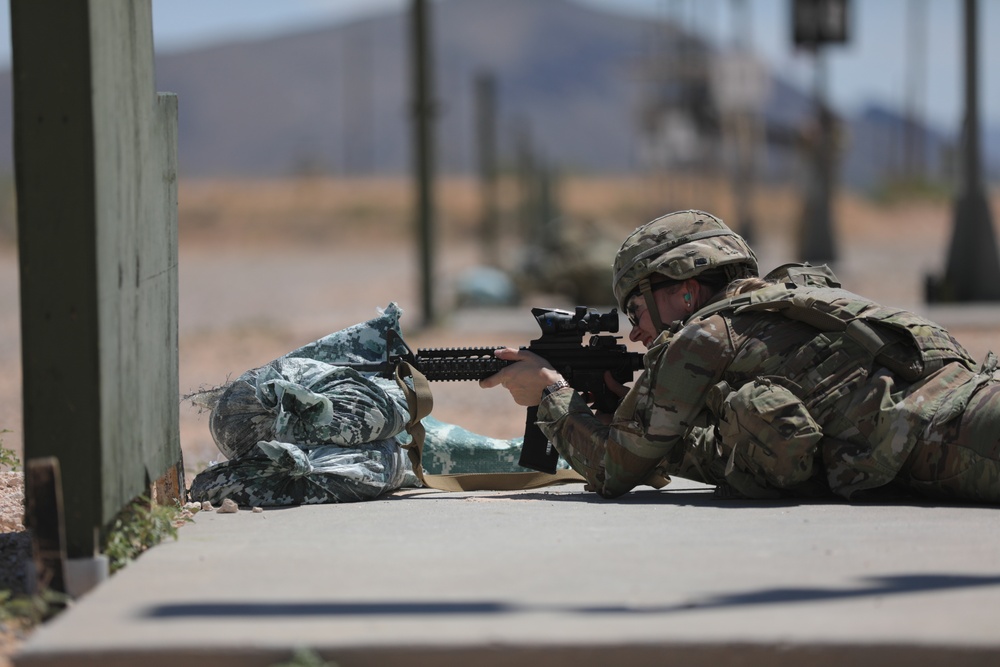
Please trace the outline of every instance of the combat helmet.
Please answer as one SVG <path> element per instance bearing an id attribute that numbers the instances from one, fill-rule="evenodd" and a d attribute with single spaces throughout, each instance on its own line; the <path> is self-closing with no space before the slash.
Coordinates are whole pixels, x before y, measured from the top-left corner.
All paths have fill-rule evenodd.
<path id="1" fill-rule="evenodd" d="M 636 290 L 642 291 L 650 302 L 650 277 L 662 275 L 665 279 L 681 281 L 696 277 L 708 271 L 723 274 L 727 282 L 738 278 L 758 276 L 758 266 L 755 254 L 742 237 L 735 233 L 718 217 L 699 210 L 684 210 L 664 215 L 639 227 L 624 241 L 615 258 L 613 269 L 613 293 L 620 309 L 624 312 L 629 299 Z"/>

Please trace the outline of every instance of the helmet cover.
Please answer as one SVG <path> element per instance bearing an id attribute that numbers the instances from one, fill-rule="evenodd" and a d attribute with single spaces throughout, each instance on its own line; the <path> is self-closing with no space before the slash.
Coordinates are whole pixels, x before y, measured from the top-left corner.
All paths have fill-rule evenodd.
<path id="1" fill-rule="evenodd" d="M 758 266 L 755 254 L 743 238 L 734 232 L 719 218 L 703 211 L 687 210 L 664 215 L 639 227 L 626 238 L 616 256 L 613 268 L 613 292 L 619 307 L 623 312 L 630 296 L 643 280 L 655 275 L 662 275 L 672 280 L 683 281 L 713 269 L 722 268 L 728 280 L 758 276 Z"/>

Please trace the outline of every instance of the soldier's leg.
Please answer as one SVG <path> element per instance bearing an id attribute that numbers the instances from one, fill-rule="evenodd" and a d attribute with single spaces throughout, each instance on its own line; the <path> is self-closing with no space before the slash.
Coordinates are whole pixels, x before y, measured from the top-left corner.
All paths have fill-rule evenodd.
<path id="1" fill-rule="evenodd" d="M 973 396 L 963 413 L 945 424 L 932 428 L 928 434 L 929 438 L 917 444 L 897 479 L 922 495 L 939 498 L 991 503 L 1000 503 L 1000 384 L 992 383 L 984 387 Z"/>

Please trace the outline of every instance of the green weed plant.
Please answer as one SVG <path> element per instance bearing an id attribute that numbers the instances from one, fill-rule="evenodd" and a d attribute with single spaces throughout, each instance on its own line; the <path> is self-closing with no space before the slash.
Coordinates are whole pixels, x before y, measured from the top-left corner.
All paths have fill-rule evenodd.
<path id="1" fill-rule="evenodd" d="M 21 463 L 18 457 L 14 451 L 3 446 L 3 441 L 0 437 L 0 470 L 4 470 L 15 471 L 19 470 Z M 0 435 L 11 432 L 9 430 L 5 429 L 0 431 Z"/>
<path id="2" fill-rule="evenodd" d="M 104 553 L 108 556 L 110 573 L 115 573 L 147 550 L 168 538 L 178 539 L 178 527 L 191 519 L 185 517 L 183 510 L 179 505 L 162 505 L 151 502 L 147 496 L 141 496 L 123 509 L 112 523 L 106 537 Z"/>

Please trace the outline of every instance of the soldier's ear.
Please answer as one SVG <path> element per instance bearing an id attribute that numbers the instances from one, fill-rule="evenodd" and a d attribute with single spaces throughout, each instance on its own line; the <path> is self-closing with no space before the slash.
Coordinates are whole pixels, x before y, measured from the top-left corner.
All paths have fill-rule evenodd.
<path id="1" fill-rule="evenodd" d="M 693 278 L 690 278 L 684 281 L 683 286 L 685 291 L 683 297 L 685 302 L 688 304 L 692 303 L 699 291 L 699 284 L 697 280 Z"/>

